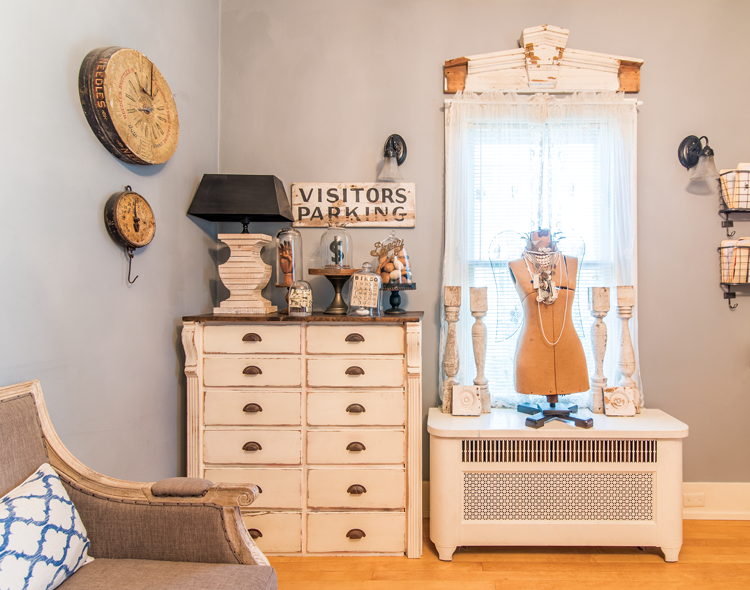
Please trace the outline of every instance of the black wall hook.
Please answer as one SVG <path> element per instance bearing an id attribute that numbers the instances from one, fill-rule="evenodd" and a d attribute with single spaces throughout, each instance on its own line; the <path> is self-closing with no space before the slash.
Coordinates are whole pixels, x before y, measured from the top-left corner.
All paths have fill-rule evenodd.
<path id="1" fill-rule="evenodd" d="M 128 284 L 132 284 L 138 279 L 138 275 L 131 280 L 131 271 L 132 261 L 134 254 L 134 248 L 130 247 L 126 247 L 125 250 L 126 254 L 128 257 L 128 276 L 127 278 Z"/>

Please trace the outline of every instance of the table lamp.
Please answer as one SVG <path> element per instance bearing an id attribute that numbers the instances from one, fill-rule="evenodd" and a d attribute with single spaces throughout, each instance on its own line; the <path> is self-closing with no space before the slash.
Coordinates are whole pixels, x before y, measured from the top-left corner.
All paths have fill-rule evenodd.
<path id="1" fill-rule="evenodd" d="M 273 239 L 270 235 L 248 233 L 249 222 L 284 222 L 293 220 L 291 208 L 282 183 L 278 178 L 272 175 L 239 175 L 205 174 L 202 179 L 188 210 L 189 215 L 216 222 L 229 221 L 243 223 L 243 232 L 238 234 L 218 234 L 218 239 L 230 247 L 230 258 L 218 268 L 220 278 L 230 292 L 230 297 L 214 309 L 214 314 L 257 315 L 273 313 L 278 309 L 260 294 L 271 278 L 271 266 L 263 262 L 260 255 L 262 248 Z"/>

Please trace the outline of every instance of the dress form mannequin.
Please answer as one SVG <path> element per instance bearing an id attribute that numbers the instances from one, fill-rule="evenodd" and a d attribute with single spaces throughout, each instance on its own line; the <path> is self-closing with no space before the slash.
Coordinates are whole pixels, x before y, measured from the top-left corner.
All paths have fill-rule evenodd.
<path id="1" fill-rule="evenodd" d="M 572 257 L 567 257 L 558 252 L 548 230 L 540 230 L 531 234 L 524 258 L 509 263 L 509 269 L 524 310 L 524 323 L 518 339 L 515 363 L 515 387 L 517 392 L 530 395 L 546 395 L 549 403 L 543 406 L 519 405 L 519 411 L 539 415 L 526 419 L 526 425 L 537 428 L 552 419 L 568 419 L 585 428 L 591 427 L 593 421 L 572 415 L 578 410 L 577 406 L 558 405 L 558 395 L 587 391 L 590 387 L 584 350 L 573 325 L 572 310 L 575 294 L 578 260 Z"/>

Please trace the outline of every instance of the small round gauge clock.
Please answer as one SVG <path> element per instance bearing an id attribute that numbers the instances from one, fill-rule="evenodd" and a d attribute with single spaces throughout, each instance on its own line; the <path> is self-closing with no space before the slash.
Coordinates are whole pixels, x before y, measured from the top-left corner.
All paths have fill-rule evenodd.
<path id="1" fill-rule="evenodd" d="M 147 201 L 139 194 L 134 192 L 128 185 L 124 191 L 113 194 L 108 200 L 104 209 L 105 224 L 110 235 L 115 242 L 127 249 L 136 249 L 148 245 L 155 236 L 155 220 L 153 211 Z"/>
<path id="2" fill-rule="evenodd" d="M 179 136 L 179 121 L 174 98 L 165 80 L 155 65 L 145 56 L 136 50 L 118 47 L 107 47 L 91 50 L 83 60 L 79 73 L 79 95 L 85 116 L 95 135 L 114 156 L 127 163 L 144 165 L 163 164 L 175 153 Z"/>
<path id="3" fill-rule="evenodd" d="M 153 211 L 147 201 L 140 195 L 132 191 L 131 187 L 127 186 L 125 191 L 113 194 L 108 200 L 104 208 L 104 221 L 110 236 L 117 244 L 125 248 L 128 259 L 128 283 L 132 284 L 137 278 L 130 280 L 131 265 L 134 251 L 149 244 L 155 236 L 155 220 Z"/>

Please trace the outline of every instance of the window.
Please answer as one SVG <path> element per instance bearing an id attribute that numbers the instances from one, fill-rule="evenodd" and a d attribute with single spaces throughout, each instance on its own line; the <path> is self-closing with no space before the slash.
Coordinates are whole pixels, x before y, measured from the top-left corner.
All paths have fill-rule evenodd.
<path id="1" fill-rule="evenodd" d="M 585 245 L 573 314 L 565 329 L 577 329 L 585 350 L 590 374 L 594 367 L 589 331 L 593 320 L 588 310 L 588 287 L 635 283 L 635 105 L 612 93 L 607 95 L 579 96 L 555 99 L 542 95 L 520 98 L 504 95 L 456 97 L 446 109 L 446 234 L 445 285 L 462 285 L 462 319 L 458 331 L 461 366 L 460 383 L 470 383 L 476 375 L 470 331 L 472 322 L 468 305 L 469 287 L 488 287 L 489 310 L 486 319 L 488 342 L 485 372 L 493 398 L 493 405 L 514 407 L 519 401 L 530 401 L 528 396 L 516 394 L 513 384 L 515 347 L 522 316 L 519 301 L 508 275 L 507 262 L 520 256 L 524 244 L 519 235 L 546 226 L 567 236 L 559 243 L 563 252 L 577 256 L 581 243 Z M 616 346 L 609 346 L 604 373 L 614 382 L 616 367 Z M 614 311 L 608 316 L 609 341 L 617 344 L 619 331 Z M 566 401 L 589 407 L 591 395 L 587 392 L 566 397 Z"/>

